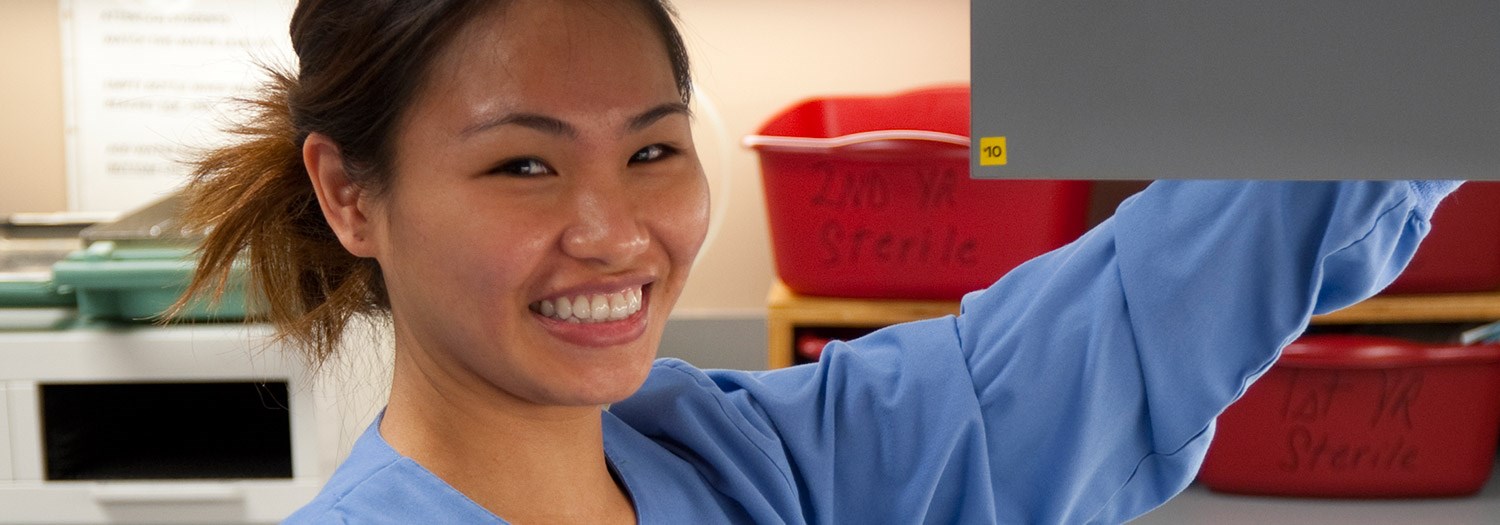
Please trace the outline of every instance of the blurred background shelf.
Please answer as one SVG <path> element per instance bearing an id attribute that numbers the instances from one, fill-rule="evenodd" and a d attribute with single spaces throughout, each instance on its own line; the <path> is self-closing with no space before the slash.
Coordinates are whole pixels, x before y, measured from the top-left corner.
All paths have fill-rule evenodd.
<path id="1" fill-rule="evenodd" d="M 794 343 L 796 330 L 803 327 L 876 328 L 915 320 L 932 318 L 959 313 L 959 303 L 955 301 L 931 301 L 836 298 L 797 295 L 779 281 L 775 281 L 768 296 L 768 366 L 773 369 L 795 365 Z"/>
<path id="2" fill-rule="evenodd" d="M 1500 291 L 1495 292 L 1377 296 L 1342 310 L 1314 317 L 1312 322 L 1316 324 L 1354 324 L 1419 323 L 1442 322 L 1484 322 L 1500 320 Z"/>
<path id="3" fill-rule="evenodd" d="M 768 367 L 779 368 L 795 364 L 794 342 L 798 328 L 863 328 L 874 329 L 893 324 L 959 313 L 959 301 L 928 301 L 815 297 L 796 294 L 777 280 L 768 294 Z M 1312 324 L 1383 324 L 1484 322 L 1500 320 L 1500 290 L 1496 292 L 1378 296 L 1336 312 L 1313 317 Z"/>

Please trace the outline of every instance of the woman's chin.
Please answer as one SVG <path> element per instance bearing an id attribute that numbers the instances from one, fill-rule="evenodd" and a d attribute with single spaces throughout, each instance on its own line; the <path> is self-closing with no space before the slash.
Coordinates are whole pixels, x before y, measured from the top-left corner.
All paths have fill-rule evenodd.
<path id="1" fill-rule="evenodd" d="M 641 388 L 650 370 L 649 362 L 643 366 L 633 366 L 628 369 L 617 368 L 597 374 L 582 374 L 574 375 L 566 379 L 565 384 L 556 384 L 550 397 L 554 400 L 553 404 L 575 406 L 605 405 L 621 401 L 631 396 Z"/>

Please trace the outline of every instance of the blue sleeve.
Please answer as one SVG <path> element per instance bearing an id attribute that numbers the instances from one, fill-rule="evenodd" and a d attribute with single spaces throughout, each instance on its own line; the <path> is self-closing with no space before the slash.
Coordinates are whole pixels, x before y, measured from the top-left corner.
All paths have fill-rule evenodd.
<path id="1" fill-rule="evenodd" d="M 960 316 L 896 325 L 848 343 L 832 343 L 818 364 L 760 373 L 714 371 L 705 374 L 669 367 L 682 382 L 650 382 L 639 400 L 621 410 L 647 433 L 691 451 L 725 493 L 734 493 L 753 514 L 773 521 L 838 523 L 879 522 L 1119 523 L 1138 516 L 1178 493 L 1194 476 L 1213 433 L 1213 421 L 1307 324 L 1311 314 L 1339 309 L 1374 293 L 1398 275 L 1426 233 L 1432 209 L 1457 183 L 1196 181 L 1158 183 L 1123 204 L 1115 216 L 1073 243 L 1020 266 L 989 288 L 964 297 Z"/>

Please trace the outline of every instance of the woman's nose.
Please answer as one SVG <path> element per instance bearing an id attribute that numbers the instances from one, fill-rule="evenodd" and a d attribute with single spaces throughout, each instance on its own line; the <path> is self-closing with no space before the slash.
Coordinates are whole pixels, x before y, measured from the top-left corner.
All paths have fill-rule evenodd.
<path id="1" fill-rule="evenodd" d="M 647 230 L 639 220 L 636 207 L 624 190 L 618 191 L 585 191 L 575 194 L 574 219 L 564 232 L 561 240 L 563 252 L 570 256 L 610 270 L 629 268 L 648 249 L 650 240 Z"/>

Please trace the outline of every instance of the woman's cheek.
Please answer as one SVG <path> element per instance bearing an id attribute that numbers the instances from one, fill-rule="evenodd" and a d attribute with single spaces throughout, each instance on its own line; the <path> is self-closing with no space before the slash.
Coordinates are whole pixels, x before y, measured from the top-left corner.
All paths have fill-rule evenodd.
<path id="1" fill-rule="evenodd" d="M 706 235 L 710 218 L 710 201 L 706 179 L 700 170 L 693 177 L 687 177 L 683 184 L 673 189 L 663 196 L 666 202 L 664 207 L 659 209 L 669 209 L 673 211 L 664 218 L 672 223 L 665 226 L 673 232 L 673 245 L 668 248 L 677 252 L 672 255 L 686 259 L 679 264 L 690 264 L 700 249 Z"/>

